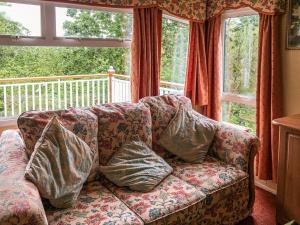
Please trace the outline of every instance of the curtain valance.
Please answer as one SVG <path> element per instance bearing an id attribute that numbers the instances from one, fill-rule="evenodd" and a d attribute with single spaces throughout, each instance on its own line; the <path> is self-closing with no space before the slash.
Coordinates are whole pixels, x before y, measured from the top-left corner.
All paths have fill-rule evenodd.
<path id="1" fill-rule="evenodd" d="M 274 15 L 284 13 L 286 8 L 286 0 L 207 0 L 207 19 L 208 19 L 217 15 L 221 14 L 224 10 L 229 9 L 239 8 L 245 6 L 251 7 L 252 8 L 260 13 L 262 13 L 268 15 Z"/>
<path id="2" fill-rule="evenodd" d="M 127 8 L 145 8 L 156 7 L 165 10 L 174 15 L 183 18 L 190 20 L 204 22 L 206 18 L 206 0 L 44 0 L 42 1 L 60 2 L 64 3 L 77 4 L 90 5 L 104 7 Z"/>

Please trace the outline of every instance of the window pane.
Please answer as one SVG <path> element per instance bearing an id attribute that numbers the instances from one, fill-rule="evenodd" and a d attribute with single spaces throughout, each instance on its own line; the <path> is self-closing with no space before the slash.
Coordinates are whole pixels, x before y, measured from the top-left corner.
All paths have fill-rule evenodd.
<path id="1" fill-rule="evenodd" d="M 252 16 L 246 16 L 242 17 L 230 18 L 225 20 L 225 29 L 224 52 L 224 92 L 228 92 L 248 96 L 255 96 L 256 88 L 257 67 L 258 47 L 258 34 L 259 20 L 258 16 L 254 15 Z"/>
<path id="2" fill-rule="evenodd" d="M 248 106 L 241 104 L 231 103 L 227 102 L 223 102 L 222 107 L 222 119 L 227 122 L 242 126 L 249 128 L 254 134 L 256 130 L 256 121 L 255 114 L 256 116 L 256 111 L 255 107 Z"/>
<path id="3" fill-rule="evenodd" d="M 96 10 L 81 9 L 56 7 L 56 32 L 58 37 L 65 37 L 88 38 L 118 39 L 131 39 L 132 33 L 132 15 L 128 13 L 116 12 L 112 12 Z"/>
<path id="4" fill-rule="evenodd" d="M 41 36 L 41 23 L 40 6 L 36 5 L 23 4 L 15 3 L 8 3 L 0 2 L 0 35 L 6 35 L 29 36 Z"/>
<path id="5" fill-rule="evenodd" d="M 187 56 L 189 37 L 189 27 L 188 23 L 185 23 L 165 17 L 163 18 L 162 45 L 162 50 L 161 73 L 161 81 L 169 82 L 176 83 L 173 85 L 165 84 L 164 85 L 172 89 L 177 89 L 183 92 L 184 85 L 186 72 L 187 60 Z M 161 82 L 161 87 L 164 83 Z"/>
<path id="6" fill-rule="evenodd" d="M 101 103 L 107 103 L 109 99 L 108 79 L 107 75 L 98 75 L 101 73 L 107 74 L 109 67 L 113 66 L 117 74 L 128 75 L 130 66 L 130 48 L 97 48 L 79 47 L 75 48 L 63 47 L 30 47 L 8 46 L 0 46 L 0 119 L 12 117 L 16 117 L 24 111 L 31 110 L 54 110 L 67 108 L 71 106 L 78 107 L 85 107 Z M 129 77 L 122 76 L 121 78 L 114 76 L 112 80 L 112 102 L 130 101 L 130 84 Z M 55 77 L 63 75 L 96 75 L 94 76 L 84 76 L 73 78 L 61 78 Z M 23 78 L 22 81 L 13 80 L 12 82 L 3 82 L 2 78 Z M 35 79 L 33 80 L 29 78 L 37 76 L 44 76 L 48 78 L 41 80 Z"/>

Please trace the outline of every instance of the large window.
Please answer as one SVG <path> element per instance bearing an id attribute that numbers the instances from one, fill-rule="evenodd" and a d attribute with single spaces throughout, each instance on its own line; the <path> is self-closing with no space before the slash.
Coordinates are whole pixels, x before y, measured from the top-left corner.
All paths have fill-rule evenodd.
<path id="1" fill-rule="evenodd" d="M 244 10 L 231 12 L 224 15 L 223 32 L 224 32 L 223 45 L 223 90 L 222 117 L 224 121 L 250 128 L 253 133 L 256 129 L 255 117 L 256 113 L 256 83 L 257 71 L 258 49 L 258 35 L 259 17 L 251 9 Z"/>
<path id="2" fill-rule="evenodd" d="M 14 118 L 24 111 L 31 110 L 53 110 L 66 108 L 71 106 L 84 107 L 101 103 L 130 100 L 130 46 L 132 34 L 132 15 L 130 10 L 105 10 L 98 8 L 72 8 L 74 6 L 49 3 L 26 3 L 0 3 L 0 119 Z M 108 77 L 108 70 L 112 76 Z M 114 76 L 116 74 L 121 76 Z"/>
<path id="3" fill-rule="evenodd" d="M 173 90 L 177 93 L 183 93 L 186 72 L 187 62 L 187 57 L 189 37 L 189 26 L 188 21 L 181 20 L 164 14 L 162 28 L 162 49 L 161 72 L 161 93 L 163 94 L 165 89 L 168 92 L 168 90 Z"/>

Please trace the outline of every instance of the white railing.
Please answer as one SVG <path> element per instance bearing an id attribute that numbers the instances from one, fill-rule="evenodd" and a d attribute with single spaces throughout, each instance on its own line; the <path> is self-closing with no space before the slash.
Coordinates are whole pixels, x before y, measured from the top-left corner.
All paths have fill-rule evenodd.
<path id="1" fill-rule="evenodd" d="M 41 111 L 63 109 L 70 107 L 87 107 L 98 104 L 114 102 L 130 102 L 131 98 L 130 93 L 130 85 L 129 76 L 115 74 L 112 71 L 107 74 L 81 75 L 46 77 L 33 77 L 10 79 L 0 79 L 0 118 L 14 118 L 21 114 L 23 111 L 36 110 Z M 161 82 L 160 94 L 179 94 L 177 93 L 183 94 L 183 85 L 165 82 Z"/>

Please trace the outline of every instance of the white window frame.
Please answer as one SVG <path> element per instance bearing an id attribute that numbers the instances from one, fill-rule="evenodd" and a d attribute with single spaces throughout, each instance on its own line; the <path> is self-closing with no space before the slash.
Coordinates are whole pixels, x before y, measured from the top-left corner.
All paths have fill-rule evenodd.
<path id="1" fill-rule="evenodd" d="M 239 104 L 242 104 L 248 106 L 255 107 L 256 109 L 256 97 L 251 97 L 243 95 L 231 93 L 229 92 L 224 92 L 224 82 L 225 53 L 224 55 L 225 49 L 225 42 L 224 44 L 225 36 L 225 20 L 229 18 L 233 18 L 237 17 L 248 16 L 258 15 L 258 13 L 252 9 L 248 7 L 238 9 L 230 10 L 226 10 L 222 15 L 221 32 L 222 54 L 221 64 L 222 62 L 221 69 L 221 74 L 220 72 L 221 77 L 221 81 L 222 101 Z"/>
<path id="2" fill-rule="evenodd" d="M 41 12 L 41 37 L 29 36 L 0 35 L 0 45 L 27 46 L 42 46 L 65 47 L 99 47 L 97 48 L 105 47 L 126 48 L 130 48 L 131 44 L 131 39 L 114 39 L 92 38 L 83 38 L 61 37 L 56 37 L 56 22 L 55 7 L 62 7 L 82 9 L 88 9 L 105 11 L 114 12 L 121 12 L 132 13 L 132 10 L 128 9 L 105 8 L 101 7 L 90 6 L 70 4 L 64 3 L 56 3 L 43 1 L 33 0 L 0 0 L 2 2 L 17 3 L 24 4 L 39 5 Z"/>

